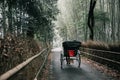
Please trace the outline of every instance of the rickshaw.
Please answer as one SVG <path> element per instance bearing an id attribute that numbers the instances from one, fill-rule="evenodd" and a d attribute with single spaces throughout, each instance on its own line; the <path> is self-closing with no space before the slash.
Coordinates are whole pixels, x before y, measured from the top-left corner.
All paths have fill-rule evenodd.
<path id="1" fill-rule="evenodd" d="M 77 64 L 79 68 L 81 63 L 81 58 L 79 48 L 81 46 L 81 42 L 77 41 L 73 40 L 75 41 L 66 41 L 62 43 L 63 50 L 60 55 L 61 68 L 63 68 L 64 65 L 63 64 L 66 60 L 66 64 L 71 64 L 75 62 L 73 61 L 77 61 Z"/>

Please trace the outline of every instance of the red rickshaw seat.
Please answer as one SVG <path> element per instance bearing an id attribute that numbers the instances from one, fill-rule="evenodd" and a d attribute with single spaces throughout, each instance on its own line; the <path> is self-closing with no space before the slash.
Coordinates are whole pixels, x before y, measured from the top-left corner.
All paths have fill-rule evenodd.
<path id="1" fill-rule="evenodd" d="M 75 50 L 68 50 L 69 57 L 74 57 L 75 55 Z"/>

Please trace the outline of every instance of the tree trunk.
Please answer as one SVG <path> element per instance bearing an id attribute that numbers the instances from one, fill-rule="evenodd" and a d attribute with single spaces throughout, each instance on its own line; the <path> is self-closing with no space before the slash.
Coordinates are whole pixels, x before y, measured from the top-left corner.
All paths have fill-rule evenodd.
<path id="1" fill-rule="evenodd" d="M 8 14 L 9 12 L 8 17 L 8 31 L 12 34 L 13 29 L 12 26 L 12 7 L 11 0 L 9 0 L 8 3 Z"/>
<path id="2" fill-rule="evenodd" d="M 120 40 L 120 14 L 119 16 L 120 12 L 120 0 L 118 0 L 118 10 L 119 8 L 118 13 L 118 31 L 117 36 L 118 34 L 118 40 Z"/>
<path id="3" fill-rule="evenodd" d="M 88 17 L 88 26 L 90 30 L 90 39 L 93 40 L 94 38 L 94 31 L 93 30 L 95 22 L 94 21 L 94 9 L 96 4 L 96 0 L 91 0 L 90 3 L 90 7 Z"/>
<path id="4" fill-rule="evenodd" d="M 111 19 L 111 24 L 112 32 L 111 37 L 113 42 L 115 42 L 115 1 L 113 0 L 111 2 L 111 12 L 112 10 L 111 15 L 112 18 Z"/>
<path id="5" fill-rule="evenodd" d="M 5 5 L 6 4 L 5 0 L 4 0 L 2 9 L 3 21 L 3 38 L 5 36 L 7 27 L 5 26 L 7 26 L 6 23 L 6 18 Z"/>

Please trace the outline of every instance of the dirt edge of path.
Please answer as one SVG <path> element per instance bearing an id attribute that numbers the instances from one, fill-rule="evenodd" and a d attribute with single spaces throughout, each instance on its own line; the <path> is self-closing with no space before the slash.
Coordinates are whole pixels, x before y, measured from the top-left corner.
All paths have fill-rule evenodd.
<path id="1" fill-rule="evenodd" d="M 45 66 L 43 70 L 41 75 L 41 79 L 39 80 L 52 80 L 50 79 L 51 77 L 51 73 L 50 69 L 51 61 L 51 53 L 49 53 L 47 61 Z"/>
<path id="2" fill-rule="evenodd" d="M 88 59 L 84 57 L 82 57 L 82 61 L 85 63 L 87 63 L 94 67 L 102 73 L 104 73 L 111 77 L 115 78 L 116 80 L 120 80 L 120 72 L 117 71 L 110 68 L 106 66 L 96 62 L 92 60 Z"/>

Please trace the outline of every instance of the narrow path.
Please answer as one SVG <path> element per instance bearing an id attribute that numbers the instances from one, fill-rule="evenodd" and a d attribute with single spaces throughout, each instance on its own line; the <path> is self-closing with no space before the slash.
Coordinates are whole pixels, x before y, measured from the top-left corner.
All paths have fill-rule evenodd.
<path id="1" fill-rule="evenodd" d="M 54 49 L 52 52 L 52 57 L 51 62 L 52 60 L 51 64 L 52 78 L 53 76 L 52 80 L 114 80 L 114 79 L 107 76 L 103 73 L 102 73 L 95 68 L 90 66 L 89 64 L 85 63 L 82 61 L 81 66 L 79 69 L 76 65 L 66 65 L 65 61 L 64 64 L 65 62 L 64 69 L 61 69 L 60 60 L 60 50 L 57 49 L 57 51 Z"/>

